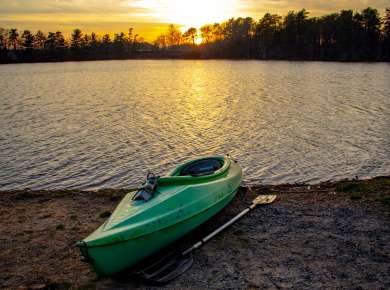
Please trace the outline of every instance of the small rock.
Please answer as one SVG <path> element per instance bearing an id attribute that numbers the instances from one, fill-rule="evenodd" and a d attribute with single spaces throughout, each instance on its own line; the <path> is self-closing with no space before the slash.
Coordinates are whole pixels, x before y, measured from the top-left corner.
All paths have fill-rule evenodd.
<path id="1" fill-rule="evenodd" d="M 104 212 L 99 215 L 100 218 L 107 218 L 111 216 L 111 212 L 107 211 Z"/>
<path id="2" fill-rule="evenodd" d="M 56 230 L 64 230 L 65 228 L 66 227 L 62 224 L 60 224 L 56 226 Z"/>
<path id="3" fill-rule="evenodd" d="M 51 214 L 47 214 L 40 216 L 39 219 L 45 219 L 51 217 Z"/>
<path id="4" fill-rule="evenodd" d="M 46 284 L 35 284 L 37 285 L 33 285 L 26 288 L 28 289 L 35 290 L 39 290 L 48 289 L 48 285 Z"/>
<path id="5" fill-rule="evenodd" d="M 259 288 L 261 287 L 260 283 L 259 283 L 255 281 L 249 280 L 248 283 L 248 287 L 251 288 Z"/>

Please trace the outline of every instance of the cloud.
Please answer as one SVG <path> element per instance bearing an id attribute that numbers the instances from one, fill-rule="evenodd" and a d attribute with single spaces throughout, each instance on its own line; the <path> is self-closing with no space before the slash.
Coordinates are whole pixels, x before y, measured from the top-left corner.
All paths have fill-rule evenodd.
<path id="1" fill-rule="evenodd" d="M 289 10 L 299 10 L 305 8 L 313 16 L 318 16 L 339 11 L 344 9 L 361 10 L 369 6 L 376 8 L 382 13 L 383 13 L 386 7 L 390 6 L 388 0 L 329 0 L 323 1 L 301 0 L 294 0 L 290 1 L 286 0 L 264 0 L 260 1 L 256 0 L 242 0 L 240 7 L 240 14 L 247 15 L 254 17 L 262 17 L 266 12 L 277 13 L 284 16 Z"/>
<path id="2" fill-rule="evenodd" d="M 133 1 L 115 0 L 111 1 L 105 0 L 100 1 L 94 0 L 90 1 L 80 0 L 38 0 L 34 1 L 28 0 L 12 0 L 10 1 L 1 1 L 3 2 L 0 7 L 0 14 L 54 14 L 58 13 L 63 14 L 78 14 L 89 13 L 96 14 L 119 13 L 146 13 L 150 10 L 142 6 L 141 8 L 131 4 L 138 2 L 134 0 Z"/>
<path id="3" fill-rule="evenodd" d="M 176 1 L 168 0 L 72 0 L 1 0 L 0 15 L 21 14 L 53 14 L 57 13 L 64 14 L 82 14 L 86 13 L 95 14 L 121 14 L 125 13 L 130 14 L 142 14 L 146 16 L 154 16 L 158 10 L 167 10 L 172 3 L 196 3 L 199 1 L 193 0 L 178 0 Z M 324 1 L 302 0 L 237 0 L 239 14 L 246 13 L 250 16 L 265 12 L 277 12 L 283 14 L 290 10 L 297 10 L 303 8 L 320 13 L 327 13 L 337 11 L 343 9 L 354 9 L 359 10 L 369 6 L 384 10 L 385 7 L 390 6 L 388 0 L 328 0 Z"/>

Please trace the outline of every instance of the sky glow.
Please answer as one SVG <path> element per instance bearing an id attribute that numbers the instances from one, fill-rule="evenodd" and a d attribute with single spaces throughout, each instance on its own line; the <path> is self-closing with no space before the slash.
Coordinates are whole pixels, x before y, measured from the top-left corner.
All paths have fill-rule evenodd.
<path id="1" fill-rule="evenodd" d="M 167 25 L 171 23 L 176 24 L 182 28 L 193 27 L 199 28 L 203 24 L 219 22 L 232 17 L 244 17 L 248 16 L 259 19 L 267 12 L 283 15 L 290 10 L 298 10 L 305 8 L 309 11 L 311 16 L 318 16 L 343 9 L 361 10 L 369 6 L 377 8 L 382 15 L 386 7 L 390 5 L 388 0 L 335 0 L 321 1 L 299 0 L 288 1 L 284 0 L 110 0 L 0 0 L 0 27 L 7 28 L 29 29 L 33 31 L 40 29 L 46 32 L 59 30 L 68 35 L 74 28 L 79 28 L 86 32 L 108 33 L 112 34 L 121 31 L 127 31 L 129 27 L 132 27 L 147 40 L 152 40 L 160 33 L 165 30 Z"/>

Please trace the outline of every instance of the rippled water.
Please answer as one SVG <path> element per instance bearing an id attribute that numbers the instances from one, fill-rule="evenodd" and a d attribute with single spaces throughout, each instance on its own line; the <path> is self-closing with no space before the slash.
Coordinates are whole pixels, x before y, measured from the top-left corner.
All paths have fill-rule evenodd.
<path id="1" fill-rule="evenodd" d="M 216 61 L 143 60 L 139 61 L 112 61 L 68 63 L 0 65 L 0 189 L 33 188 L 76 188 L 92 189 L 105 187 L 120 188 L 138 184 L 148 170 L 163 174 L 185 160 L 202 155 L 230 153 L 243 166 L 246 183 L 316 182 L 357 176 L 366 177 L 390 174 L 390 64 L 357 64 L 306 62 Z"/>

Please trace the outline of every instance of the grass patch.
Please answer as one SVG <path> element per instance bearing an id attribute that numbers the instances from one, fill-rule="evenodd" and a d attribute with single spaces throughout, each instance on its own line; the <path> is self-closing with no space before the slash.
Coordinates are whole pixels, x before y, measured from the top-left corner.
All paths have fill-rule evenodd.
<path id="1" fill-rule="evenodd" d="M 377 201 L 384 203 L 382 204 L 390 205 L 390 177 L 380 177 L 369 180 L 355 181 L 349 181 L 340 183 L 336 187 L 337 192 L 349 193 L 352 200 L 360 200 L 366 198 Z"/>
<path id="2" fill-rule="evenodd" d="M 22 200 L 34 198 L 42 196 L 36 192 L 32 192 L 25 190 L 27 191 L 22 191 L 17 193 L 15 197 L 18 200 Z"/>
<path id="3" fill-rule="evenodd" d="M 52 283 L 46 286 L 48 287 L 43 289 L 47 289 L 64 290 L 70 289 L 72 288 L 72 284 L 69 282 L 55 282 L 53 283 Z"/>
<path id="4" fill-rule="evenodd" d="M 341 192 L 366 192 L 366 193 L 382 191 L 389 191 L 390 189 L 390 178 L 384 178 L 378 178 L 370 180 L 344 182 L 336 186 L 336 191 Z"/>
<path id="5" fill-rule="evenodd" d="M 336 191 L 341 192 L 345 192 L 352 193 L 361 192 L 363 188 L 360 186 L 358 182 L 349 182 L 341 184 L 336 187 Z"/>
<path id="6" fill-rule="evenodd" d="M 352 192 L 350 196 L 351 199 L 354 200 L 358 200 L 362 199 L 363 195 L 359 192 Z"/>
<path id="7" fill-rule="evenodd" d="M 76 289 L 79 290 L 94 290 L 96 289 L 96 285 L 92 283 L 88 283 L 90 284 L 85 284 L 81 286 L 78 288 Z"/>
<path id="8" fill-rule="evenodd" d="M 378 201 L 388 206 L 390 206 L 390 195 L 388 196 L 382 196 L 376 199 Z"/>

